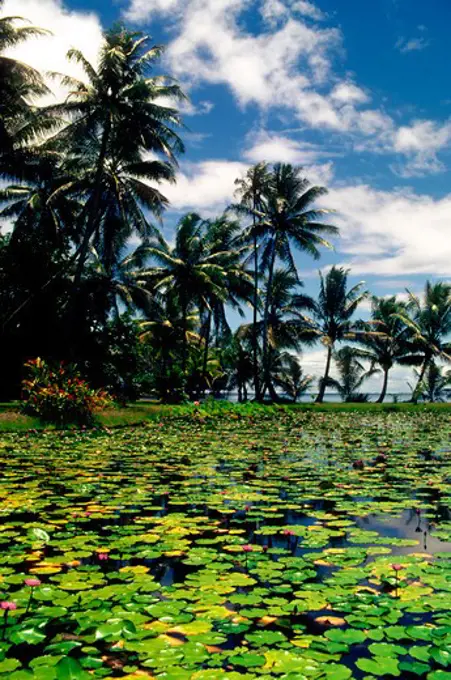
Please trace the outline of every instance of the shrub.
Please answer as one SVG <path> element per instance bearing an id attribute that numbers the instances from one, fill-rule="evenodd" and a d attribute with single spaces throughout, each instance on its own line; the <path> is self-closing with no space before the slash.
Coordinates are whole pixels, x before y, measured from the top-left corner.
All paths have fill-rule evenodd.
<path id="1" fill-rule="evenodd" d="M 69 423 L 74 423 L 87 425 L 92 424 L 95 411 L 107 407 L 112 401 L 105 391 L 92 389 L 81 377 L 75 366 L 61 364 L 57 367 L 50 367 L 41 357 L 25 363 L 25 368 L 28 372 L 28 377 L 22 382 L 22 391 L 24 399 L 22 410 L 29 415 L 37 416 L 43 420 L 61 425 Z"/>

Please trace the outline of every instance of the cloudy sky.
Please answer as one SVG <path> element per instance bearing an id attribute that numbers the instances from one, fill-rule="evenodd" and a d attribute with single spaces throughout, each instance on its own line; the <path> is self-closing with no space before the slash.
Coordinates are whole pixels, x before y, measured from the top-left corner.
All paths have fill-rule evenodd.
<path id="1" fill-rule="evenodd" d="M 451 93 L 448 64 L 451 3 L 447 0 L 377 0 L 373 2 L 352 0 L 118 0 L 5 0 L 5 13 L 29 17 L 33 23 L 53 31 L 53 37 L 39 38 L 20 48 L 19 57 L 44 70 L 57 70 L 78 75 L 76 67 L 66 64 L 65 53 L 70 46 L 78 47 L 95 63 L 103 29 L 120 20 L 153 36 L 156 42 L 167 44 L 163 69 L 179 79 L 191 100 L 185 107 L 187 153 L 181 161 L 178 185 L 166 189 L 173 206 L 164 226 L 169 237 L 179 214 L 193 209 L 207 216 L 220 212 L 233 196 L 233 180 L 258 160 L 290 162 L 303 165 L 309 178 L 330 188 L 324 205 L 339 211 L 334 221 L 342 228 L 333 253 L 326 253 L 318 264 L 302 254 L 297 261 L 309 293 L 317 292 L 317 269 L 335 263 L 352 267 L 352 283 L 363 279 L 372 292 L 382 295 L 422 289 L 425 279 L 451 277 L 451 178 L 449 168 L 451 141 Z M 306 356 L 310 372 L 320 374 L 324 355 L 320 349 Z M 389 389 L 405 391 L 405 371 L 395 370 Z M 377 378 L 369 387 L 378 388 Z"/>

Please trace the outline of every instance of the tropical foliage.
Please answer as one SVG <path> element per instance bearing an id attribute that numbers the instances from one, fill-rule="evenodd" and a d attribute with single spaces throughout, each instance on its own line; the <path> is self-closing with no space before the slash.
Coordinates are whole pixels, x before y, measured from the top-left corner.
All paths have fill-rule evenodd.
<path id="1" fill-rule="evenodd" d="M 442 363 L 451 360 L 451 285 L 428 282 L 421 297 L 409 292 L 407 302 L 394 297 L 372 298 L 369 318 L 363 304 L 369 295 L 362 283 L 353 283 L 349 269 L 333 266 L 320 274 L 318 298 L 306 294 L 300 271 L 301 258 L 318 259 L 335 241 L 334 209 L 326 207 L 327 188 L 311 184 L 303 169 L 287 163 L 258 163 L 236 179 L 235 202 L 222 214 L 206 218 L 192 212 L 180 216 L 172 234 L 162 223 L 169 204 L 164 187 L 177 180 L 178 157 L 183 153 L 183 123 L 177 104 L 185 97 L 176 81 L 159 73 L 163 46 L 153 45 L 149 37 L 119 25 L 106 32 L 98 59 L 92 64 L 76 49 L 66 56 L 80 68 L 81 80 L 55 73 L 51 76 L 68 92 L 64 101 L 44 106 L 39 103 L 48 91 L 48 76 L 7 56 L 7 49 L 25 40 L 38 41 L 44 32 L 18 17 L 0 17 L 0 180 L 0 319 L 2 378 L 0 389 L 2 399 L 18 398 L 26 361 L 38 356 L 50 362 L 70 361 L 95 389 L 106 388 L 120 401 L 146 394 L 173 401 L 236 393 L 239 400 L 297 400 L 308 392 L 321 403 L 329 387 L 348 400 L 356 397 L 366 380 L 381 368 L 379 402 L 385 401 L 394 366 L 405 365 L 419 368 L 414 392 L 435 400 L 434 391 L 418 390 Z M 325 367 L 318 384 L 303 365 L 306 348 L 318 348 L 318 342 L 325 347 Z M 355 369 L 353 387 L 346 382 Z"/>
<path id="2" fill-rule="evenodd" d="M 43 420 L 63 425 L 68 423 L 89 424 L 93 422 L 95 412 L 109 405 L 111 401 L 107 393 L 99 390 L 94 390 L 81 378 L 75 367 L 62 365 L 51 367 L 42 359 L 38 358 L 29 362 L 25 365 L 28 375 L 22 384 L 22 388 L 24 399 L 23 408 L 26 413 L 37 416 Z"/>

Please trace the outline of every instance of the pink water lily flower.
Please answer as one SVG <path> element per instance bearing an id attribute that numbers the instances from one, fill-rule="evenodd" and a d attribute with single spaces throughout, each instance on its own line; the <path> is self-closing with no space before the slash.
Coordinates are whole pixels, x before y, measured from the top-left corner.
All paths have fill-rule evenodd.
<path id="1" fill-rule="evenodd" d="M 406 567 L 401 564 L 397 563 L 391 565 L 392 569 L 396 572 L 398 572 L 406 568 Z"/>
<path id="2" fill-rule="evenodd" d="M 294 531 L 286 529 L 283 531 L 283 535 L 286 536 L 293 536 L 295 535 Z"/>
<path id="3" fill-rule="evenodd" d="M 100 561 L 104 561 L 108 560 L 108 553 L 98 553 L 98 558 Z"/>
<path id="4" fill-rule="evenodd" d="M 247 545 L 243 545 L 242 548 L 243 552 L 252 552 L 253 550 L 253 546 L 249 544 L 245 544 Z"/>
<path id="5" fill-rule="evenodd" d="M 39 579 L 33 578 L 28 578 L 24 580 L 25 585 L 26 585 L 32 588 L 37 587 L 41 585 L 41 581 Z"/>
<path id="6" fill-rule="evenodd" d="M 0 609 L 7 611 L 12 611 L 17 609 L 17 605 L 15 602 L 9 601 L 1 601 L 0 604 Z"/>

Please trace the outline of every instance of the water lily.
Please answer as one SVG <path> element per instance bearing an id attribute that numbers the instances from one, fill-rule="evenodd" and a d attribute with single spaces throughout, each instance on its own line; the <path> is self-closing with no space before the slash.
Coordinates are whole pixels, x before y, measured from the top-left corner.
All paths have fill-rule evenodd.
<path id="1" fill-rule="evenodd" d="M 102 561 L 107 561 L 109 557 L 108 554 L 109 553 L 102 552 L 97 554 L 99 560 Z"/>
<path id="2" fill-rule="evenodd" d="M 406 568 L 402 564 L 396 563 L 395 563 L 391 565 L 392 569 L 395 571 L 396 587 L 395 594 L 397 597 L 398 593 L 398 572 Z"/>
<path id="3" fill-rule="evenodd" d="M 17 605 L 15 602 L 9 601 L 1 601 L 0 604 L 0 609 L 4 610 L 5 612 L 17 610 Z"/>
<path id="4" fill-rule="evenodd" d="M 33 597 L 33 592 L 34 588 L 38 587 L 41 585 L 41 581 L 39 579 L 35 578 L 26 578 L 24 582 L 26 586 L 30 587 L 30 593 L 28 602 L 25 613 L 27 614 L 31 606 L 32 601 Z"/>
<path id="5" fill-rule="evenodd" d="M 15 602 L 9 601 L 1 601 L 0 604 L 0 609 L 4 610 L 4 622 L 3 626 L 2 639 L 4 639 L 5 638 L 7 626 L 8 616 L 9 611 L 13 611 L 17 609 L 17 605 Z"/>

